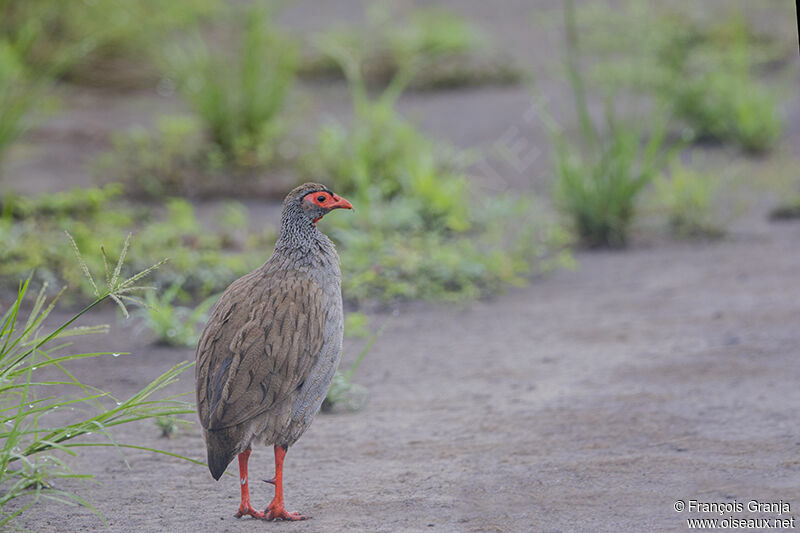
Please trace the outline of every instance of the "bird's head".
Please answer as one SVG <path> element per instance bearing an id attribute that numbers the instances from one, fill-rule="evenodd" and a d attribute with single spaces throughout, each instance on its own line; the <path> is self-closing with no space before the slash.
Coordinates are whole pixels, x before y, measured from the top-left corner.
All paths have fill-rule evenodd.
<path id="1" fill-rule="evenodd" d="M 342 208 L 347 209 L 353 209 L 352 203 L 339 196 L 323 185 L 316 183 L 305 183 L 291 191 L 286 197 L 284 201 L 284 211 L 291 211 L 297 215 L 307 218 L 313 225 L 331 210 Z"/>

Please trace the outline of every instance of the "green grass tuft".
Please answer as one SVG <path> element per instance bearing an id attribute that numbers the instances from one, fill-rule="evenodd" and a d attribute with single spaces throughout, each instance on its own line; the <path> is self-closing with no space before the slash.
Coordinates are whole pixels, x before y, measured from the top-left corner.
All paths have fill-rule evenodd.
<path id="1" fill-rule="evenodd" d="M 632 87 L 647 92 L 663 104 L 686 129 L 684 134 L 695 140 L 718 142 L 737 146 L 748 152 L 765 153 L 780 141 L 782 129 L 775 92 L 763 82 L 765 70 L 785 62 L 786 48 L 773 37 L 756 33 L 740 12 L 717 16 L 712 20 L 694 20 L 687 14 L 675 10 L 632 3 L 623 8 L 624 18 L 606 13 L 588 17 L 581 27 L 596 54 L 611 55 L 603 61 L 595 61 L 594 76 L 615 91 Z M 613 44 L 608 41 L 608 34 L 614 34 Z"/>
<path id="2" fill-rule="evenodd" d="M 26 320 L 22 314 L 22 307 L 31 279 L 21 283 L 15 300 L 0 318 L 0 484 L 5 488 L 0 503 L 0 526 L 6 526 L 42 499 L 87 506 L 102 519 L 101 513 L 78 495 L 54 486 L 54 481 L 61 479 L 86 479 L 92 476 L 72 472 L 67 459 L 76 454 L 76 448 L 90 446 L 112 446 L 121 450 L 128 447 L 181 457 L 171 453 L 116 441 L 113 436 L 113 427 L 136 421 L 193 412 L 192 406 L 175 396 L 158 397 L 163 389 L 176 381 L 179 375 L 194 364 L 188 361 L 174 366 L 128 399 L 117 399 L 109 393 L 79 381 L 68 369 L 78 359 L 121 355 L 108 353 L 64 353 L 68 344 L 63 342 L 67 337 L 104 332 L 106 327 L 72 327 L 73 322 L 106 299 L 114 300 L 127 314 L 126 303 L 138 302 L 139 281 L 160 265 L 152 266 L 127 278 L 120 275 L 129 243 L 127 239 L 115 266 L 105 262 L 105 284 L 100 286 L 83 259 L 74 241 L 70 238 L 80 265 L 95 292 L 95 299 L 76 314 L 48 333 L 43 332 L 43 323 L 53 309 L 56 301 L 46 302 L 44 287 L 35 300 Z M 44 369 L 60 371 L 61 377 L 52 378 L 42 374 Z M 75 414 L 67 421 L 60 413 L 65 410 Z"/>
<path id="3" fill-rule="evenodd" d="M 698 57 L 693 67 L 687 67 L 676 73 L 671 86 L 660 89 L 660 96 L 670 102 L 675 113 L 689 125 L 695 138 L 701 141 L 709 140 L 736 144 L 748 152 L 764 153 L 776 144 L 782 134 L 782 125 L 777 112 L 777 105 L 774 94 L 750 74 L 745 50 L 739 49 L 742 58 L 720 58 L 717 53 L 705 58 Z"/>
<path id="4" fill-rule="evenodd" d="M 237 10 L 233 34 L 238 46 L 233 50 L 207 42 L 198 35 L 180 44 L 175 44 L 166 51 L 165 59 L 170 75 L 174 75 L 181 94 L 202 120 L 211 138 L 231 163 L 243 167 L 259 167 L 272 162 L 277 156 L 276 146 L 285 131 L 286 124 L 282 115 L 286 99 L 294 80 L 297 62 L 293 42 L 274 25 L 275 6 L 270 4 L 266 6 L 255 6 L 243 12 Z"/>
<path id="5" fill-rule="evenodd" d="M 175 415 L 162 415 L 155 418 L 154 422 L 160 433 L 160 437 L 163 438 L 171 439 L 176 436 L 181 425 L 186 425 L 190 423 L 179 418 Z"/>
<path id="6" fill-rule="evenodd" d="M 600 132 L 589 113 L 585 90 L 584 81 L 579 69 L 577 26 L 572 2 L 567 2 L 564 12 L 567 31 L 567 72 L 579 121 L 579 142 L 569 140 L 547 112 L 543 113 L 546 125 L 554 146 L 554 164 L 556 175 L 554 194 L 556 203 L 571 219 L 574 229 L 584 245 L 591 247 L 622 247 L 627 244 L 631 225 L 635 215 L 637 198 L 660 170 L 667 156 L 666 141 L 666 120 L 658 110 L 647 120 L 639 120 L 640 124 L 651 124 L 652 130 L 647 132 L 631 121 L 623 121 L 618 118 L 610 101 L 606 102 L 606 129 Z M 646 143 L 641 144 L 646 132 L 649 138 Z"/>
<path id="7" fill-rule="evenodd" d="M 186 306 L 174 305 L 174 301 L 180 296 L 182 281 L 178 279 L 159 296 L 152 290 L 145 295 L 145 306 L 138 314 L 143 318 L 145 326 L 154 334 L 156 343 L 171 346 L 179 346 L 192 347 L 196 345 L 199 337 L 198 328 L 205 323 L 208 310 L 216 300 L 216 296 L 209 297 L 192 309 Z"/>
<path id="8" fill-rule="evenodd" d="M 349 338 L 368 338 L 371 334 L 368 327 L 369 319 L 363 312 L 356 311 L 347 313 L 345 317 L 344 332 L 345 336 Z"/>
<path id="9" fill-rule="evenodd" d="M 326 413 L 341 411 L 357 411 L 363 408 L 366 403 L 368 391 L 365 387 L 353 382 L 353 377 L 356 371 L 377 340 L 379 339 L 388 323 L 386 321 L 377 332 L 371 334 L 366 330 L 367 342 L 351 365 L 345 370 L 338 369 L 335 374 L 331 385 L 321 407 L 322 411 Z M 366 322 L 366 317 L 359 313 L 350 313 L 348 317 L 361 315 Z M 352 331 L 348 333 L 346 321 L 346 335 L 351 336 Z M 364 323 L 360 327 L 366 329 Z M 361 321 L 360 317 L 356 320 Z"/>
<path id="10" fill-rule="evenodd" d="M 675 236 L 683 238 L 717 238 L 722 236 L 724 232 L 714 219 L 713 201 L 717 183 L 713 177 L 690 169 L 679 164 L 671 165 L 669 175 L 661 175 L 654 181 L 656 200 L 659 206 L 667 213 L 670 229 Z"/>
<path id="11" fill-rule="evenodd" d="M 611 121 L 601 141 L 591 149 L 581 144 L 571 144 L 557 134 L 552 135 L 556 143 L 555 157 L 556 176 L 555 199 L 558 206 L 571 218 L 576 232 L 585 246 L 592 247 L 624 247 L 628 241 L 630 227 L 635 215 L 636 201 L 640 194 L 656 175 L 658 166 L 649 154 L 659 147 L 660 139 L 655 136 L 651 138 L 650 145 L 654 149 L 642 147 L 638 129 Z"/>

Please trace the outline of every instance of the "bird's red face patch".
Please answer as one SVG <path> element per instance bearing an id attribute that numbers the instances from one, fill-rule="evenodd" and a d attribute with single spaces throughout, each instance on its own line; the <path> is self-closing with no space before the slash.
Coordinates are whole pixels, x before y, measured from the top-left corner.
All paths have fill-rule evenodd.
<path id="1" fill-rule="evenodd" d="M 334 196 L 330 193 L 326 191 L 318 191 L 307 194 L 304 198 L 304 200 L 323 208 L 329 208 L 331 203 L 334 201 Z"/>
<path id="2" fill-rule="evenodd" d="M 303 197 L 303 201 L 318 207 L 328 210 L 339 208 L 349 209 L 353 209 L 352 204 L 345 199 L 329 191 L 323 190 L 309 193 Z M 321 216 L 314 220 L 315 224 L 321 217 Z"/>

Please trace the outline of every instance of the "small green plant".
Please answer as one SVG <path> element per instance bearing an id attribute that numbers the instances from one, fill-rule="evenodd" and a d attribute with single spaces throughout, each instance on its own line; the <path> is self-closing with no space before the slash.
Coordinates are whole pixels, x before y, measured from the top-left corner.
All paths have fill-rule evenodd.
<path id="1" fill-rule="evenodd" d="M 305 162 L 307 175 L 329 175 L 338 190 L 353 196 L 360 206 L 393 202 L 413 201 L 410 207 L 420 219 L 417 223 L 431 229 L 463 231 L 469 227 L 466 198 L 467 182 L 460 170 L 454 152 L 445 147 L 434 148 L 432 142 L 398 114 L 395 108 L 396 102 L 412 75 L 411 69 L 402 70 L 376 100 L 369 99 L 362 69 L 363 55 L 341 48 L 329 50 L 331 54 L 336 54 L 349 80 L 355 118 L 349 128 L 335 122 L 327 124 L 320 131 L 315 149 Z"/>
<path id="2" fill-rule="evenodd" d="M 347 372 L 336 371 L 330 387 L 321 408 L 323 413 L 331 413 L 338 410 L 349 411 L 357 411 L 363 408 L 366 402 L 368 394 L 367 388 L 351 381 Z"/>
<path id="3" fill-rule="evenodd" d="M 366 356 L 383 332 L 387 324 L 386 322 L 376 333 L 370 335 L 366 343 L 356 358 L 346 371 L 338 370 L 335 374 L 331 385 L 321 408 L 323 412 L 329 413 L 341 410 L 346 411 L 359 411 L 365 404 L 367 399 L 368 391 L 364 386 L 357 384 L 352 381 L 354 374 Z"/>
<path id="4" fill-rule="evenodd" d="M 660 94 L 664 99 L 670 101 L 675 114 L 687 122 L 697 140 L 709 140 L 733 143 L 750 152 L 762 153 L 774 146 L 781 134 L 782 126 L 778 117 L 775 97 L 768 89 L 752 77 L 746 49 L 740 47 L 738 51 L 730 51 L 728 58 L 720 58 L 718 53 L 702 57 L 697 53 L 695 64 L 676 73 L 671 85 L 661 89 Z"/>
<path id="5" fill-rule="evenodd" d="M 346 75 L 341 69 L 336 55 L 331 55 L 329 50 L 343 48 L 352 52 L 363 51 L 366 55 L 361 66 L 367 82 L 384 85 L 392 81 L 398 73 L 410 68 L 415 72 L 409 83 L 414 88 L 450 87 L 491 83 L 514 83 L 520 80 L 521 74 L 511 63 L 509 59 L 493 51 L 486 35 L 459 15 L 439 8 L 419 8 L 403 13 L 388 3 L 378 2 L 370 5 L 366 15 L 367 23 L 365 28 L 347 28 L 328 31 L 317 38 L 317 55 L 308 59 L 300 69 L 304 75 Z"/>
<path id="6" fill-rule="evenodd" d="M 667 74 L 656 88 L 658 96 L 670 105 L 676 115 L 687 123 L 698 140 L 711 140 L 735 144 L 750 152 L 765 152 L 775 145 L 781 134 L 782 125 L 778 117 L 775 96 L 753 73 L 754 64 L 769 48 L 770 42 L 753 33 L 740 12 L 715 22 L 703 25 L 684 22 L 682 27 L 663 39 L 656 55 L 667 69 Z"/>
<path id="7" fill-rule="evenodd" d="M 220 189 L 220 176 L 224 157 L 216 146 L 206 141 L 198 121 L 190 117 L 180 116 L 162 116 L 157 119 L 155 132 L 151 132 L 139 125 L 126 132 L 113 135 L 111 150 L 98 158 L 94 165 L 94 173 L 102 181 L 119 182 L 123 184 L 128 195 L 161 198 L 167 195 L 201 196 Z"/>
<path id="8" fill-rule="evenodd" d="M 170 439 L 174 437 L 177 433 L 181 423 L 188 423 L 180 419 L 174 415 L 163 415 L 155 418 L 154 422 L 160 433 L 160 437 Z"/>
<path id="9" fill-rule="evenodd" d="M 671 231 L 678 237 L 700 237 L 711 238 L 721 236 L 723 232 L 715 222 L 712 202 L 717 183 L 711 176 L 694 171 L 679 164 L 675 164 L 670 167 L 669 176 L 662 174 L 654 183 L 657 202 L 667 213 Z"/>
<path id="10" fill-rule="evenodd" d="M 584 245 L 591 247 L 624 247 L 627 243 L 631 223 L 635 215 L 636 201 L 640 194 L 656 175 L 661 159 L 659 152 L 663 138 L 663 129 L 654 133 L 646 147 L 642 147 L 638 128 L 618 123 L 610 111 L 607 129 L 601 138 L 596 138 L 597 143 L 587 148 L 585 144 L 570 144 L 562 134 L 554 132 L 556 177 L 555 194 L 556 203 L 572 220 L 574 228 Z"/>
<path id="11" fill-rule="evenodd" d="M 580 125 L 580 142 L 574 143 L 566 137 L 549 114 L 544 113 L 545 122 L 555 148 L 554 152 L 556 179 L 554 194 L 556 203 L 571 219 L 576 232 L 585 245 L 591 247 L 621 247 L 626 245 L 631 224 L 635 215 L 636 201 L 643 189 L 652 181 L 665 160 L 665 143 L 666 121 L 658 111 L 648 122 L 653 126 L 646 145 L 642 146 L 643 131 L 640 127 L 617 118 L 611 101 L 606 103 L 606 130 L 600 133 L 589 113 L 584 84 L 578 65 L 578 46 L 573 2 L 567 2 L 564 9 L 567 32 L 567 72 Z"/>
<path id="12" fill-rule="evenodd" d="M 348 313 L 345 317 L 344 333 L 346 337 L 353 338 L 368 338 L 370 335 L 370 331 L 368 325 L 369 320 L 366 314 L 357 311 Z"/>
<path id="13" fill-rule="evenodd" d="M 142 449 L 179 457 L 175 454 L 137 445 L 117 442 L 111 434 L 115 426 L 137 421 L 192 412 L 191 406 L 176 396 L 156 397 L 163 389 L 176 381 L 179 375 L 194 364 L 187 361 L 174 366 L 127 400 L 117 399 L 109 393 L 79 381 L 69 370 L 70 363 L 79 359 L 122 355 L 118 353 L 76 353 L 64 355 L 65 339 L 71 336 L 105 332 L 105 327 L 71 327 L 77 319 L 107 299 L 114 300 L 127 315 L 126 302 L 138 302 L 139 281 L 160 265 L 154 265 L 126 279 L 120 274 L 130 241 L 126 240 L 113 271 L 105 262 L 106 286 L 100 288 L 71 240 L 80 265 L 94 290 L 95 298 L 91 303 L 49 333 L 43 333 L 45 321 L 55 305 L 55 300 L 47 304 L 43 289 L 36 298 L 26 320 L 22 314 L 22 307 L 31 279 L 21 283 L 15 300 L 0 318 L 0 484 L 4 489 L 0 502 L 0 526 L 4 527 L 34 506 L 42 498 L 64 503 L 80 504 L 90 508 L 101 518 L 101 514 L 77 494 L 55 487 L 52 482 L 59 479 L 86 479 L 92 476 L 71 471 L 67 460 L 80 447 L 97 446 Z M 44 369 L 60 371 L 63 377 L 52 378 L 42 375 Z M 65 410 L 72 411 L 68 421 L 58 414 Z M 74 393 L 67 396 L 62 392 L 66 386 Z"/>
<path id="14" fill-rule="evenodd" d="M 145 306 L 140 312 L 146 326 L 153 334 L 157 343 L 170 346 L 194 346 L 197 342 L 199 336 L 198 327 L 205 322 L 207 311 L 215 301 L 215 297 L 208 298 L 194 308 L 183 306 L 176 306 L 173 302 L 180 296 L 183 280 L 177 280 L 159 296 L 152 290 L 145 295 Z"/>
<path id="15" fill-rule="evenodd" d="M 330 175 L 338 190 L 353 196 L 360 206 L 397 200 L 397 204 L 407 201 L 416 203 L 413 208 L 420 218 L 419 222 L 429 228 L 463 231 L 469 227 L 466 179 L 456 165 L 455 156 L 448 157 L 447 147 L 435 150 L 430 141 L 401 117 L 394 108 L 397 92 L 388 89 L 376 102 L 368 101 L 363 86 L 355 89 L 355 115 L 353 124 L 349 129 L 337 123 L 326 125 L 320 132 L 316 149 L 307 162 L 310 175 Z"/>
<path id="16" fill-rule="evenodd" d="M 244 167 L 256 167 L 269 163 L 277 156 L 276 145 L 285 131 L 285 122 L 282 115 L 286 98 L 292 86 L 296 70 L 296 54 L 292 43 L 274 24 L 274 5 L 265 6 L 256 5 L 243 13 L 238 13 L 235 36 L 241 40 L 237 49 L 232 53 L 214 44 L 207 43 L 197 35 L 187 43 L 172 46 L 165 55 L 168 69 L 176 78 L 181 94 L 202 119 L 212 139 L 231 162 Z"/>

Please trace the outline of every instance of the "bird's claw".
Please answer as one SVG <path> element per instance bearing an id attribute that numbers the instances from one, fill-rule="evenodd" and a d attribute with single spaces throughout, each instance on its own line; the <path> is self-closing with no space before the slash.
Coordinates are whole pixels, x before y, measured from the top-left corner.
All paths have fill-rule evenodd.
<path id="1" fill-rule="evenodd" d="M 246 516 L 251 516 L 257 519 L 263 519 L 266 514 L 256 510 L 250 506 L 245 507 L 240 507 L 234 517 L 239 518 Z"/>
<path id="2" fill-rule="evenodd" d="M 273 521 L 281 520 L 290 521 L 299 521 L 308 519 L 311 517 L 300 515 L 299 512 L 294 511 L 290 512 L 282 507 L 267 507 L 263 514 L 263 519 Z"/>

